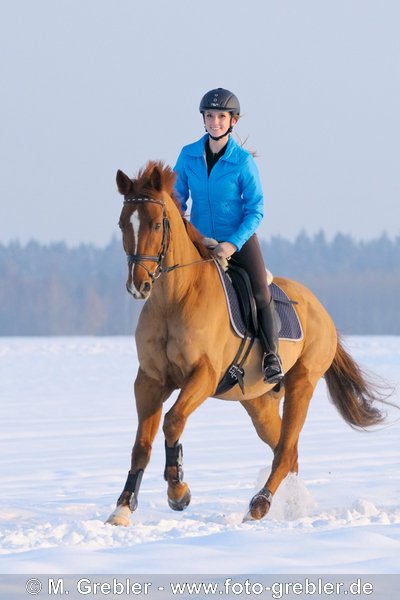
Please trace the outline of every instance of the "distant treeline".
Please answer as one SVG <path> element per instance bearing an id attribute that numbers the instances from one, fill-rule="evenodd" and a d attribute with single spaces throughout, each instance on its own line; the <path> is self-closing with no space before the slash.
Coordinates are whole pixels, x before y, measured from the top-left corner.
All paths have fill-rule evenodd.
<path id="1" fill-rule="evenodd" d="M 61 243 L 43 245 L 33 241 L 24 246 L 16 242 L 0 246 L 0 336 L 62 335 L 124 335 L 133 333 L 142 303 L 131 298 L 124 289 L 127 270 L 125 256 L 119 239 L 113 239 L 105 248 L 84 244 L 72 249 Z M 280 237 L 274 237 L 267 243 L 261 242 L 266 264 L 274 274 L 294 279 L 303 283 L 313 291 L 328 310 L 340 331 L 347 334 L 400 334 L 400 236 L 393 240 L 384 235 L 378 239 L 360 243 L 350 237 L 339 234 L 331 241 L 327 241 L 323 233 L 310 237 L 302 232 L 293 243 Z"/>

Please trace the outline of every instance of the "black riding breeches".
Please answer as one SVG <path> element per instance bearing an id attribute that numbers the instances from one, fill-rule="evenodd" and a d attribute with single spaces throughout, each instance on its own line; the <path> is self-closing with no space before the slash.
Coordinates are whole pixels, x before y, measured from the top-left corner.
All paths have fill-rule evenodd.
<path id="1" fill-rule="evenodd" d="M 267 282 L 266 271 L 260 245 L 256 234 L 253 234 L 247 242 L 243 246 L 240 251 L 235 252 L 232 256 L 232 261 L 245 269 L 249 276 L 258 308 L 262 309 L 271 303 L 271 294 Z"/>

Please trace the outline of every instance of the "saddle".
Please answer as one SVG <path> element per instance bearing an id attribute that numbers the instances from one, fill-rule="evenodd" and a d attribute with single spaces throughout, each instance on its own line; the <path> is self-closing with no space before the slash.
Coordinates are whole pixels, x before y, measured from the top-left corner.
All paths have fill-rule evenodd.
<path id="1" fill-rule="evenodd" d="M 230 366 L 219 383 L 215 395 L 223 394 L 238 383 L 240 387 L 244 394 L 244 364 L 253 346 L 255 340 L 258 336 L 258 325 L 257 308 L 249 276 L 243 268 L 229 261 L 227 270 L 217 262 L 216 263 L 225 294 L 231 325 L 236 333 L 242 338 L 237 352 Z M 277 314 L 280 321 L 279 339 L 283 340 L 298 341 L 303 338 L 303 333 L 299 319 L 293 305 L 296 303 L 289 299 L 283 290 L 274 283 L 270 283 L 270 288 Z"/>

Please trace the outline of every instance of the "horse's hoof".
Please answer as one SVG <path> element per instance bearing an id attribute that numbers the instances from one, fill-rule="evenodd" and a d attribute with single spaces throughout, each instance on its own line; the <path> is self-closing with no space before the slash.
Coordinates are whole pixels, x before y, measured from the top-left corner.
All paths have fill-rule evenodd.
<path id="1" fill-rule="evenodd" d="M 177 511 L 181 511 L 185 510 L 190 503 L 191 499 L 191 494 L 189 489 L 187 489 L 185 493 L 181 499 L 172 499 L 168 497 L 168 504 L 171 509 Z"/>
<path id="2" fill-rule="evenodd" d="M 113 513 L 109 517 L 105 523 L 117 526 L 123 526 L 127 527 L 130 523 L 130 519 L 132 512 L 128 506 L 117 506 Z"/>
<path id="3" fill-rule="evenodd" d="M 255 520 L 260 520 L 265 517 L 269 510 L 272 500 L 272 494 L 265 486 L 251 499 L 249 507 L 249 511 L 244 520 L 246 521 Z"/>
<path id="4" fill-rule="evenodd" d="M 243 518 L 242 523 L 250 522 L 255 520 L 252 516 L 249 510 L 246 515 Z"/>

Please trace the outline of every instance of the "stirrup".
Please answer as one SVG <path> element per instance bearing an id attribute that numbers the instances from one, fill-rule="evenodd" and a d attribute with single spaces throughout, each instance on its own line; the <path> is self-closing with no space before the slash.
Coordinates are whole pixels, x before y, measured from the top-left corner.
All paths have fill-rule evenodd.
<path id="1" fill-rule="evenodd" d="M 275 382 L 275 384 L 280 383 L 284 376 L 281 362 L 279 356 L 272 352 L 264 353 L 262 361 L 262 370 L 264 377 L 264 383 L 270 384 Z"/>

